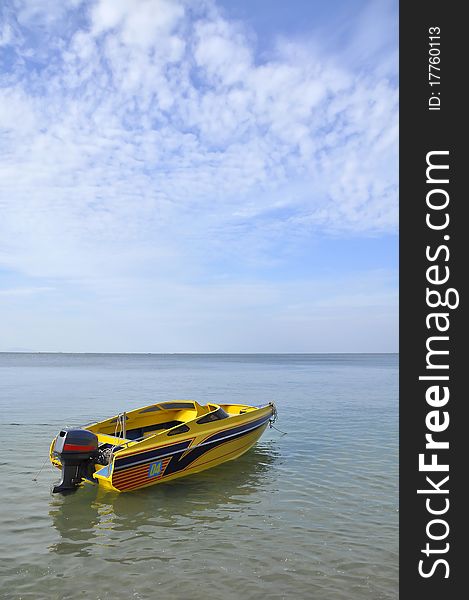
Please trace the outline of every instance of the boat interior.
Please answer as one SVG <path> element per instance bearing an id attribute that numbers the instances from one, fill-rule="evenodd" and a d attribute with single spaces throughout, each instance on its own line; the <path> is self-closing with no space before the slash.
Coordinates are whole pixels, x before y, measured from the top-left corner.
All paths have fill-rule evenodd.
<path id="1" fill-rule="evenodd" d="M 187 401 L 183 400 L 159 403 L 141 408 L 115 416 L 103 421 L 89 425 L 85 428 L 97 435 L 100 443 L 113 444 L 122 444 L 127 442 L 138 441 L 157 434 L 177 435 L 189 430 L 187 423 L 194 421 L 200 425 L 257 410 L 256 408 L 248 405 L 222 404 L 213 404 L 201 405 L 195 401 Z"/>

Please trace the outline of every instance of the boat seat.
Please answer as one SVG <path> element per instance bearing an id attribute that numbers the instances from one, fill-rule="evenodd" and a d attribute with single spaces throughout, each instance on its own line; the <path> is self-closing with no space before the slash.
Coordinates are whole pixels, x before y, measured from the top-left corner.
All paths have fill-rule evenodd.
<path id="1" fill-rule="evenodd" d="M 184 422 L 178 420 L 168 421 L 169 422 L 160 423 L 138 428 L 132 429 L 126 431 L 126 439 L 135 440 L 140 438 L 147 437 L 147 434 L 151 435 L 159 431 L 171 428 Z"/>

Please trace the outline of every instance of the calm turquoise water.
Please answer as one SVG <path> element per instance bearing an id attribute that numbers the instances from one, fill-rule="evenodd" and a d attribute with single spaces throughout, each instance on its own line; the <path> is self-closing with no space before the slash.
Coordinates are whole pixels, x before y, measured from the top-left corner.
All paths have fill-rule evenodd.
<path id="1" fill-rule="evenodd" d="M 102 355 L 0 354 L 0 417 L 3 435 L 0 529 L 0 597 L 8 599 L 207 599 L 270 599 L 367 600 L 398 598 L 398 358 L 394 355 Z M 48 454 L 49 442 L 62 426 L 82 424 L 151 403 L 177 398 L 257 404 L 275 400 L 280 415 L 277 424 L 287 435 L 268 429 L 258 444 L 241 458 L 205 472 L 145 490 L 119 495 L 88 486 L 67 497 L 51 496 L 50 487 L 59 474 L 47 464 L 35 483 L 32 479 Z"/>

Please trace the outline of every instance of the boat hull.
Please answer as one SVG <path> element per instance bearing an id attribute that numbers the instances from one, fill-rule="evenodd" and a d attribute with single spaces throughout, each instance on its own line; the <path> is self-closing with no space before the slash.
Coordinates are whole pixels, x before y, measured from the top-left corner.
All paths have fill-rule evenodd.
<path id="1" fill-rule="evenodd" d="M 172 401 L 135 410 L 83 428 L 91 432 L 88 437 L 98 440 L 100 448 L 107 448 L 108 458 L 101 460 L 97 452 L 96 462 L 90 456 L 91 476 L 81 471 L 83 482 L 90 479 L 104 488 L 118 492 L 126 492 L 148 487 L 205 470 L 237 458 L 249 450 L 259 439 L 269 424 L 276 416 L 275 406 L 271 403 L 262 407 L 243 405 L 200 405 L 194 401 Z M 50 450 L 51 463 L 62 469 L 61 455 L 56 450 L 62 446 L 56 441 L 62 436 L 81 435 L 80 430 L 64 431 L 52 442 Z M 126 423 L 120 437 L 117 430 L 119 423 Z M 71 488 L 77 480 L 72 476 L 66 483 Z"/>
<path id="2" fill-rule="evenodd" d="M 240 435 L 233 435 L 226 430 L 226 435 L 214 440 L 206 439 L 190 439 L 154 449 L 151 454 L 142 458 L 137 454 L 131 457 L 133 462 L 120 465 L 120 461 L 116 459 L 110 483 L 107 487 L 120 492 L 129 491 L 150 486 L 199 472 L 219 465 L 227 461 L 236 459 L 247 451 L 258 441 L 268 424 L 269 418 L 262 420 L 255 428 L 247 430 Z"/>

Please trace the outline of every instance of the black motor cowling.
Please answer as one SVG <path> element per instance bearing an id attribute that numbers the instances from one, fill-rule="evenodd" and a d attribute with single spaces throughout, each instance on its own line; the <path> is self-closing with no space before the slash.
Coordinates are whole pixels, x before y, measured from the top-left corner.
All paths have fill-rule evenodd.
<path id="1" fill-rule="evenodd" d="M 98 439 L 96 435 L 90 431 L 83 429 L 65 429 L 60 432 L 55 441 L 53 452 L 59 459 L 62 465 L 62 478 L 58 485 L 56 485 L 52 488 L 53 493 L 64 492 L 74 490 L 85 477 L 91 479 L 94 471 L 94 463 L 98 453 Z"/>

